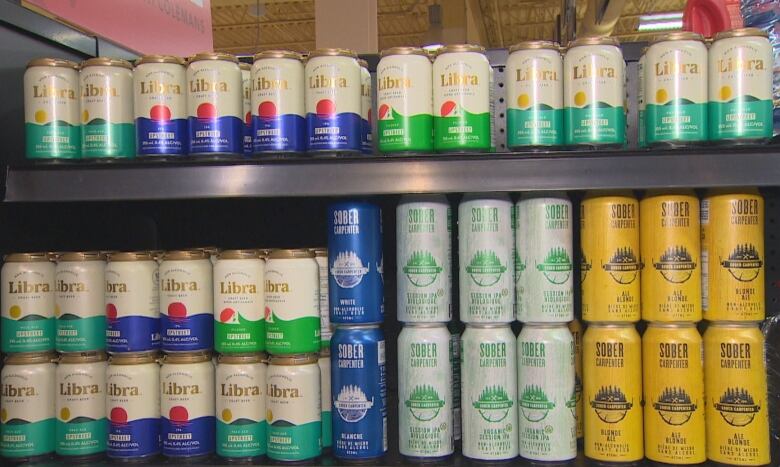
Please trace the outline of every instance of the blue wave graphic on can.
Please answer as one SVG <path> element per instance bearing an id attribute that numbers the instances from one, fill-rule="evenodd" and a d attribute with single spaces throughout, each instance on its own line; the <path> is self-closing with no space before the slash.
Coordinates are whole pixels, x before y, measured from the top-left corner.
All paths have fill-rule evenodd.
<path id="1" fill-rule="evenodd" d="M 273 117 L 267 117 L 253 116 L 252 134 L 253 140 L 253 149 L 255 153 L 272 152 L 290 152 L 301 153 L 306 150 L 306 121 L 302 116 L 294 114 L 286 114 Z"/>
<path id="2" fill-rule="evenodd" d="M 189 119 L 189 136 L 190 146 L 189 150 L 191 154 L 236 154 L 241 155 L 244 151 L 243 147 L 245 126 L 241 119 L 234 116 L 227 116 L 211 119 L 191 117 Z"/>
<path id="3" fill-rule="evenodd" d="M 143 316 L 127 316 L 113 319 L 110 316 L 107 320 L 106 339 L 106 350 L 109 352 L 140 352 L 160 349 L 160 319 Z"/>
<path id="4" fill-rule="evenodd" d="M 343 113 L 332 115 L 320 115 L 309 112 L 306 117 L 308 142 L 307 143 L 307 151 L 352 151 L 359 152 L 362 147 L 362 120 L 359 114 L 353 113 Z"/>
<path id="5" fill-rule="evenodd" d="M 136 131 L 137 139 L 136 146 L 138 155 L 183 155 L 187 154 L 189 137 L 188 130 L 188 121 L 184 119 L 160 120 L 153 120 L 148 118 L 140 117 L 136 119 Z"/>

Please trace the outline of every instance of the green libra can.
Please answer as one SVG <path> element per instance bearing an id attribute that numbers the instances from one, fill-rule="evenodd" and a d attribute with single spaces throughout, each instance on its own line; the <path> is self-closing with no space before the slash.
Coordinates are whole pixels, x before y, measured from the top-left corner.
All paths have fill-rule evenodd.
<path id="1" fill-rule="evenodd" d="M 104 350 L 106 339 L 106 320 L 104 292 L 105 288 L 105 270 L 106 266 L 105 255 L 96 251 L 90 252 L 69 252 L 58 256 L 55 272 L 55 306 L 56 328 L 55 349 L 59 352 L 79 352 Z"/>
<path id="2" fill-rule="evenodd" d="M 55 309 L 54 286 L 55 265 L 50 261 L 47 253 L 39 252 L 35 253 L 13 253 L 6 256 L 0 277 L 0 281 L 3 285 L 0 300 L 1 331 L 0 350 L 5 353 L 32 352 L 40 352 L 54 350 L 55 321 L 54 314 Z"/>
<path id="3" fill-rule="evenodd" d="M 267 442 L 266 397 L 266 373 L 267 367 L 262 353 L 221 355 L 217 359 L 216 375 L 216 455 L 231 461 L 242 460 L 248 461 L 266 454 Z"/>
<path id="4" fill-rule="evenodd" d="M 216 351 L 223 354 L 258 352 L 265 350 L 264 287 L 265 263 L 258 250 L 225 250 L 219 253 L 213 269 L 214 323 L 214 346 Z"/>

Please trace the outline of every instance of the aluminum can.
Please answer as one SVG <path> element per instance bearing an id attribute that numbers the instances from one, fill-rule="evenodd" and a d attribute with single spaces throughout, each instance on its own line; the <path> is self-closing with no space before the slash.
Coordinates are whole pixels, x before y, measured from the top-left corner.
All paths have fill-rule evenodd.
<path id="1" fill-rule="evenodd" d="M 255 55 L 251 73 L 252 142 L 254 153 L 303 153 L 306 148 L 306 129 L 304 95 L 304 68 L 301 56 L 297 52 L 278 50 L 262 51 Z"/>
<path id="2" fill-rule="evenodd" d="M 116 252 L 109 254 L 105 270 L 105 290 L 104 297 L 107 322 L 106 335 L 106 348 L 109 353 L 126 352 L 146 352 L 160 349 L 160 311 L 159 276 L 158 263 L 150 252 Z"/>
<path id="3" fill-rule="evenodd" d="M 757 28 L 740 28 L 715 34 L 715 40 L 709 50 L 709 136 L 711 140 L 728 144 L 761 143 L 769 140 L 773 133 L 773 50 L 768 38 L 767 32 Z"/>
<path id="4" fill-rule="evenodd" d="M 307 134 L 307 151 L 312 152 L 361 152 L 363 127 L 361 117 L 362 100 L 361 95 L 361 73 L 355 52 L 347 49 L 325 48 L 311 51 L 305 65 L 306 92 L 305 99 Z"/>
<path id="5" fill-rule="evenodd" d="M 272 356 L 267 370 L 266 389 L 267 398 L 266 403 L 268 428 L 267 443 L 267 454 L 269 458 L 279 461 L 302 461 L 318 457 L 322 449 L 322 437 L 320 393 L 320 373 L 317 354 L 300 354 L 284 356 Z"/>
<path id="6" fill-rule="evenodd" d="M 705 407 L 702 339 L 694 323 L 654 323 L 650 322 L 642 338 L 643 354 L 644 419 L 645 456 L 654 461 L 669 464 L 697 464 L 706 461 L 705 438 Z"/>
<path id="7" fill-rule="evenodd" d="M 207 253 L 202 250 L 178 250 L 166 252 L 159 267 L 161 332 L 162 350 L 166 352 L 189 352 L 213 348 L 214 326 L 212 275 L 212 266 Z"/>
<path id="8" fill-rule="evenodd" d="M 647 98 L 646 93 L 646 75 L 647 47 L 642 47 L 641 54 L 637 64 L 637 74 L 638 78 L 637 87 L 637 128 L 637 144 L 639 148 L 643 148 L 647 147 L 646 117 L 645 119 Z"/>
<path id="9" fill-rule="evenodd" d="M 415 458 L 440 458 L 448 456 L 454 452 L 452 397 L 452 366 L 450 360 L 450 334 L 444 323 L 408 323 L 403 328 L 398 338 L 399 451 L 402 455 Z"/>
<path id="10" fill-rule="evenodd" d="M 396 210 L 397 272 L 397 310 L 398 320 L 402 322 L 449 322 L 452 317 L 452 304 L 451 300 L 452 282 L 451 254 L 452 216 L 450 205 L 444 195 L 403 195 Z"/>
<path id="11" fill-rule="evenodd" d="M 384 320 L 384 295 L 382 225 L 382 213 L 378 206 L 370 203 L 357 201 L 350 201 L 331 204 L 328 208 L 329 291 L 330 321 L 335 324 L 358 324 L 379 323 Z"/>
<path id="12" fill-rule="evenodd" d="M 704 378 L 707 458 L 714 462 L 733 465 L 765 465 L 770 463 L 769 418 L 769 403 L 767 399 L 767 381 L 764 337 L 755 323 L 729 323 L 711 322 L 704 334 Z"/>
<path id="13" fill-rule="evenodd" d="M 267 261 L 265 277 L 266 329 L 266 348 L 272 355 L 311 353 L 318 352 L 321 347 L 320 335 L 319 282 L 318 268 L 314 253 L 309 250 L 285 250 L 281 249 L 272 251 Z"/>
<path id="14" fill-rule="evenodd" d="M 433 67 L 433 106 L 435 110 L 434 121 L 434 147 L 437 152 L 458 152 L 489 151 L 491 147 L 491 122 L 490 78 L 491 68 L 482 46 L 468 44 L 446 45 L 438 50 Z"/>
<path id="15" fill-rule="evenodd" d="M 460 366 L 461 356 L 461 335 L 459 329 L 455 323 L 451 322 L 447 324 L 450 335 L 450 365 L 452 369 L 452 403 L 451 405 L 453 425 L 452 429 L 454 442 L 459 442 L 462 438 L 462 422 L 461 389 L 461 370 Z"/>
<path id="16" fill-rule="evenodd" d="M 55 316 L 54 285 L 55 265 L 50 261 L 46 253 L 39 252 L 35 253 L 13 253 L 5 256 L 0 276 L 0 281 L 3 285 L 0 300 L 2 304 L 0 319 L 1 323 L 0 330 L 2 337 L 0 341 L 0 350 L 5 353 L 30 352 L 44 352 L 54 349 L 55 333 Z"/>
<path id="17" fill-rule="evenodd" d="M 78 64 L 68 60 L 53 58 L 39 58 L 28 62 L 24 77 L 25 144 L 27 159 L 47 160 L 78 159 L 81 153 L 80 118 L 80 97 Z"/>
<path id="18" fill-rule="evenodd" d="M 320 323 L 321 351 L 330 350 L 330 342 L 333 331 L 333 326 L 330 322 L 328 263 L 328 252 L 327 248 L 313 248 L 318 268 L 319 284 L 319 301 Z"/>
<path id="19" fill-rule="evenodd" d="M 640 80 L 644 79 L 646 100 L 645 109 L 646 141 L 649 146 L 679 147 L 706 141 L 708 137 L 707 51 L 701 34 L 685 31 L 675 31 L 656 38 L 647 51 L 643 78 L 640 74 Z"/>
<path id="20" fill-rule="evenodd" d="M 243 135 L 243 152 L 245 156 L 252 155 L 253 151 L 252 136 L 252 121 L 251 98 L 251 69 L 252 65 L 246 63 L 240 62 L 239 67 L 241 71 L 242 83 L 242 102 L 244 130 Z"/>
<path id="21" fill-rule="evenodd" d="M 386 454 L 388 447 L 386 358 L 384 334 L 378 325 L 338 326 L 331 341 L 331 375 L 332 405 L 335 412 L 333 419 L 333 455 L 340 459 L 359 461 L 376 458 Z"/>
<path id="22" fill-rule="evenodd" d="M 55 452 L 56 439 L 55 376 L 54 354 L 47 351 L 10 355 L 5 358 L 0 378 L 2 385 L 2 393 L 0 400 L 0 457 L 16 462 L 33 461 L 48 457 Z"/>
<path id="23" fill-rule="evenodd" d="M 508 78 L 507 93 L 507 146 L 513 149 L 531 146 L 562 146 L 564 141 L 563 114 L 563 65 L 558 43 L 536 40 L 523 42 L 510 47 L 505 73 Z"/>
<path id="24" fill-rule="evenodd" d="M 162 452 L 164 456 L 172 458 L 196 458 L 209 455 L 215 451 L 215 370 L 209 350 L 188 353 L 168 354 L 163 356 L 160 372 L 160 407 L 162 442 Z"/>
<path id="25" fill-rule="evenodd" d="M 641 272 L 641 296 L 642 318 L 647 321 L 662 322 L 697 322 L 701 320 L 701 278 L 699 201 L 693 190 L 685 190 L 667 191 L 648 191 L 640 203 L 640 250 L 643 261 L 647 263 Z"/>
<path id="26" fill-rule="evenodd" d="M 581 204 L 581 235 L 582 261 L 581 270 L 582 292 L 582 319 L 591 322 L 637 322 L 640 318 L 640 271 L 643 265 L 640 259 L 639 226 L 639 202 L 630 192 L 612 192 L 606 193 L 588 192 Z"/>
<path id="27" fill-rule="evenodd" d="M 216 399 L 215 403 L 216 413 L 216 451 L 218 456 L 232 460 L 244 460 L 248 461 L 266 454 L 267 436 L 266 407 L 266 366 L 264 354 L 259 353 L 243 354 L 220 355 L 217 360 L 216 373 Z"/>
<path id="28" fill-rule="evenodd" d="M 462 445 L 462 454 L 471 459 L 490 461 L 512 459 L 518 455 L 517 370 L 516 339 L 509 326 L 504 324 L 489 324 L 479 323 L 467 325 L 461 340 Z"/>
<path id="29" fill-rule="evenodd" d="M 265 263 L 258 250 L 225 250 L 220 252 L 213 269 L 214 275 L 213 283 L 214 305 L 214 345 L 217 352 L 224 354 L 258 352 L 265 350 Z"/>
<path id="30" fill-rule="evenodd" d="M 81 65 L 80 80 L 81 97 L 80 104 L 82 117 L 81 134 L 81 153 L 83 158 L 120 159 L 132 158 L 136 156 L 133 99 L 133 68 L 130 62 L 119 59 L 103 57 L 96 57 L 85 60 Z"/>
<path id="31" fill-rule="evenodd" d="M 136 149 L 139 156 L 180 156 L 188 153 L 187 88 L 186 71 L 182 58 L 168 55 L 144 55 L 136 61 L 133 75 L 135 124 L 136 128 Z"/>
<path id="32" fill-rule="evenodd" d="M 583 395 L 583 368 L 582 355 L 583 357 L 582 338 L 584 332 L 582 322 L 576 318 L 568 323 L 568 328 L 572 334 L 575 351 L 575 384 L 576 406 L 576 424 L 577 438 L 582 439 L 584 435 L 584 426 L 583 403 L 582 397 Z"/>
<path id="33" fill-rule="evenodd" d="M 377 130 L 378 150 L 383 153 L 427 153 L 433 150 L 432 64 L 424 50 L 416 47 L 393 47 L 382 51 L 380 61 L 377 67 L 377 101 L 378 111 Z"/>
<path id="34" fill-rule="evenodd" d="M 56 453 L 71 461 L 95 459 L 103 456 L 106 450 L 107 431 L 106 404 L 106 375 L 107 371 L 106 354 L 101 351 L 62 354 L 55 373 L 57 391 L 55 403 L 57 417 L 56 424 Z"/>
<path id="35" fill-rule="evenodd" d="M 58 256 L 55 272 L 55 306 L 56 328 L 55 349 L 60 352 L 76 352 L 104 350 L 106 343 L 106 320 L 104 296 L 105 279 L 104 274 L 106 265 L 105 256 L 98 251 L 65 253 Z"/>
<path id="36" fill-rule="evenodd" d="M 358 63 L 360 67 L 361 87 L 361 152 L 365 154 L 373 154 L 373 142 L 372 127 L 373 119 L 372 96 L 372 81 L 367 62 L 359 58 Z"/>
<path id="37" fill-rule="evenodd" d="M 702 309 L 704 319 L 712 321 L 762 321 L 765 316 L 765 292 L 764 199 L 756 189 L 734 190 L 710 190 L 701 202 Z"/>
<path id="38" fill-rule="evenodd" d="M 514 321 L 514 262 L 513 205 L 507 194 L 483 194 L 471 193 L 464 196 L 459 206 L 458 219 L 460 305 L 461 321 L 467 323 L 489 322 L 498 323 L 508 323 Z"/>
<path id="39" fill-rule="evenodd" d="M 571 42 L 564 58 L 564 127 L 566 132 L 565 143 L 569 145 L 593 147 L 621 147 L 626 143 L 625 132 L 626 121 L 625 114 L 625 64 L 618 40 L 613 37 L 584 37 Z"/>
<path id="40" fill-rule="evenodd" d="M 330 450 L 333 444 L 332 429 L 332 405 L 331 382 L 331 368 L 330 343 L 328 341 L 328 347 L 321 349 L 319 356 L 318 363 L 320 369 L 321 381 L 321 409 L 322 431 L 322 446 L 324 450 Z"/>
<path id="41" fill-rule="evenodd" d="M 619 462 L 633 462 L 643 459 L 642 369 L 640 336 L 632 323 L 593 323 L 588 326 L 583 339 L 584 387 L 584 399 L 587 404 L 584 415 L 585 456 L 598 461 Z"/>
<path id="42" fill-rule="evenodd" d="M 517 313 L 518 320 L 522 322 L 567 322 L 573 320 L 573 236 L 572 203 L 564 192 L 523 194 L 515 206 L 515 270 Z"/>
<path id="43" fill-rule="evenodd" d="M 189 60 L 186 75 L 188 85 L 187 104 L 187 112 L 189 123 L 189 150 L 191 155 L 206 156 L 243 155 L 244 127 L 243 118 L 243 88 L 241 72 L 236 57 L 229 54 L 205 52 L 197 54 Z"/>

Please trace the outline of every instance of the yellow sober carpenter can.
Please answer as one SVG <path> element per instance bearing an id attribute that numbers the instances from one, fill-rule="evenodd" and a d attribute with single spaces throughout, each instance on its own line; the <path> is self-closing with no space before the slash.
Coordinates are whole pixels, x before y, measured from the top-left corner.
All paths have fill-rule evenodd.
<path id="1" fill-rule="evenodd" d="M 585 456 L 600 461 L 627 462 L 642 460 L 643 456 L 642 371 L 640 338 L 632 323 L 594 323 L 589 326 L 584 335 L 583 345 L 584 381 L 584 398 L 586 405 L 584 412 Z"/>
<path id="2" fill-rule="evenodd" d="M 702 339 L 694 323 L 649 323 L 642 339 L 644 401 L 644 432 L 646 457 L 654 461 L 670 464 L 697 464 L 706 461 L 705 442 L 705 412 Z"/>
<path id="3" fill-rule="evenodd" d="M 639 202 L 629 191 L 608 193 L 600 192 L 588 192 L 581 205 L 581 247 L 582 319 L 591 322 L 637 322 L 640 318 L 640 272 L 642 265 L 639 256 L 640 252 L 639 237 Z"/>
<path id="4" fill-rule="evenodd" d="M 756 323 L 710 323 L 704 335 L 704 340 L 707 458 L 715 462 L 734 465 L 764 465 L 770 463 L 767 387 L 767 380 L 765 364 L 764 338 Z"/>
<path id="5" fill-rule="evenodd" d="M 736 191 L 710 191 L 704 198 L 701 205 L 702 259 L 702 300 L 704 319 L 712 321 L 759 321 L 765 318 L 764 264 L 764 200 L 755 188 Z"/>
<path id="6" fill-rule="evenodd" d="M 582 339 L 584 330 L 582 322 L 576 318 L 567 324 L 572 334 L 575 348 L 575 385 L 576 407 L 576 424 L 577 438 L 582 439 L 584 435 L 583 406 L 583 384 Z"/>
<path id="7" fill-rule="evenodd" d="M 640 245 L 641 257 L 646 263 L 641 272 L 641 298 L 642 318 L 647 321 L 660 322 L 697 322 L 701 320 L 701 290 L 699 201 L 692 190 L 679 191 L 648 192 L 640 204 Z"/>

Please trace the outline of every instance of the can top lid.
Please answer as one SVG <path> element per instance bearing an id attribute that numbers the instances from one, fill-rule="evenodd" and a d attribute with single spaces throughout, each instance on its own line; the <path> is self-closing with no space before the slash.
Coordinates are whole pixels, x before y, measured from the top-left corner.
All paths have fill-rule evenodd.
<path id="1" fill-rule="evenodd" d="M 238 59 L 234 55 L 226 53 L 210 52 L 200 52 L 191 57 L 188 61 L 190 64 L 198 61 L 215 60 L 226 61 L 238 64 Z"/>
<path id="2" fill-rule="evenodd" d="M 309 52 L 308 58 L 311 58 L 325 56 L 342 56 L 349 57 L 357 59 L 357 55 L 356 52 L 350 49 L 340 48 L 319 48 Z"/>
<path id="3" fill-rule="evenodd" d="M 114 252 L 108 253 L 107 258 L 109 262 L 134 261 L 150 261 L 155 260 L 153 251 L 127 251 L 125 252 Z"/>
<path id="4" fill-rule="evenodd" d="M 239 68 L 243 71 L 251 71 L 251 64 L 246 63 L 242 62 L 239 62 Z"/>
<path id="5" fill-rule="evenodd" d="M 65 252 L 57 255 L 57 261 L 102 261 L 106 259 L 106 255 L 99 251 L 87 251 L 83 252 Z"/>
<path id="6" fill-rule="evenodd" d="M 216 255 L 220 253 L 222 249 L 216 246 L 201 246 L 203 247 L 199 247 L 189 248 L 189 250 L 202 250 L 206 252 L 207 254 L 212 255 Z"/>
<path id="7" fill-rule="evenodd" d="M 216 255 L 220 259 L 256 259 L 260 258 L 260 251 L 256 249 L 234 249 L 230 250 L 223 250 Z"/>
<path id="8" fill-rule="evenodd" d="M 547 329 L 560 328 L 568 330 L 569 328 L 567 322 L 523 322 L 523 329 L 527 328 Z"/>
<path id="9" fill-rule="evenodd" d="M 56 58 L 38 58 L 28 61 L 27 68 L 39 66 L 54 67 L 58 67 L 69 68 L 77 70 L 79 69 L 79 64 L 73 61 L 64 59 Z"/>
<path id="10" fill-rule="evenodd" d="M 154 63 L 167 64 L 172 64 L 184 66 L 186 62 L 180 57 L 169 55 L 150 54 L 139 57 L 135 62 L 135 66 L 138 66 L 142 64 Z"/>
<path id="11" fill-rule="evenodd" d="M 301 61 L 303 58 L 300 53 L 288 50 L 267 50 L 256 53 L 253 58 L 254 62 L 259 60 L 275 58 L 290 59 Z"/>
<path id="12" fill-rule="evenodd" d="M 283 355 L 270 355 L 270 365 L 289 366 L 311 364 L 317 364 L 319 357 L 317 353 L 307 353 L 303 354 Z"/>
<path id="13" fill-rule="evenodd" d="M 38 262 L 49 261 L 50 257 L 49 253 L 45 252 L 27 252 L 25 253 L 9 253 L 3 258 L 4 262 Z"/>
<path id="14" fill-rule="evenodd" d="M 328 249 L 324 247 L 316 247 L 309 249 L 314 253 L 316 257 L 327 257 L 328 255 Z"/>
<path id="15" fill-rule="evenodd" d="M 479 45 L 471 44 L 452 44 L 439 48 L 436 52 L 436 56 L 448 53 L 469 52 L 477 53 L 481 54 L 485 54 L 485 48 Z"/>
<path id="16" fill-rule="evenodd" d="M 126 68 L 132 70 L 133 66 L 129 61 L 121 59 L 116 58 L 104 57 L 95 57 L 83 61 L 81 64 L 82 69 L 87 67 L 94 66 L 108 66 Z"/>
<path id="17" fill-rule="evenodd" d="M 722 31 L 716 34 L 714 38 L 715 41 L 728 38 L 739 37 L 747 37 L 751 36 L 768 37 L 768 33 L 761 29 L 753 27 L 746 27 L 744 28 L 739 28 L 726 31 Z"/>
<path id="18" fill-rule="evenodd" d="M 9 365 L 18 365 L 40 363 L 53 363 L 57 361 L 56 353 L 52 351 L 46 352 L 38 352 L 20 353 L 10 354 L 5 357 L 4 364 Z"/>
<path id="19" fill-rule="evenodd" d="M 568 48 L 572 48 L 580 46 L 593 45 L 606 45 L 619 46 L 619 40 L 615 37 L 611 36 L 590 36 L 578 38 L 571 42 Z"/>
<path id="20" fill-rule="evenodd" d="M 203 362 L 210 361 L 212 357 L 210 350 L 201 350 L 201 351 L 169 353 L 164 354 L 161 361 L 164 365 L 166 363 L 177 364 L 198 363 Z"/>
<path id="21" fill-rule="evenodd" d="M 278 259 L 301 258 L 315 258 L 315 253 L 310 250 L 306 249 L 276 249 L 271 252 L 269 256 L 270 259 Z"/>
<path id="22" fill-rule="evenodd" d="M 703 42 L 704 38 L 702 34 L 690 31 L 675 31 L 656 36 L 650 43 L 651 45 L 662 42 L 671 41 L 698 41 Z"/>
<path id="23" fill-rule="evenodd" d="M 217 363 L 232 364 L 237 364 L 260 363 L 267 361 L 267 356 L 265 353 L 261 353 L 249 353 L 227 354 L 220 354 L 217 359 Z"/>
<path id="24" fill-rule="evenodd" d="M 156 351 L 150 351 L 146 352 L 116 353 L 109 356 L 109 364 L 120 365 L 144 364 L 147 363 L 156 363 L 159 357 L 159 353 Z"/>
<path id="25" fill-rule="evenodd" d="M 357 60 L 360 67 L 363 68 L 368 68 L 368 63 L 366 60 L 358 58 L 360 59 Z"/>
<path id="26" fill-rule="evenodd" d="M 105 361 L 107 360 L 107 354 L 102 351 L 87 351 L 83 352 L 78 352 L 64 353 L 60 354 L 59 363 L 89 363 Z"/>
<path id="27" fill-rule="evenodd" d="M 530 41 L 524 41 L 517 44 L 513 45 L 509 48 L 509 53 L 511 53 L 520 50 L 543 49 L 560 50 L 560 46 L 557 42 L 542 40 L 532 40 Z"/>
<path id="28" fill-rule="evenodd" d="M 209 253 L 202 249 L 190 249 L 188 250 L 178 250 L 168 251 L 163 254 L 162 259 L 165 260 L 198 260 L 205 259 L 209 258 Z"/>
<path id="29" fill-rule="evenodd" d="M 426 57 L 429 57 L 428 53 L 422 48 L 405 46 L 399 47 L 393 47 L 382 50 L 379 57 L 384 57 L 394 55 L 418 55 Z"/>

